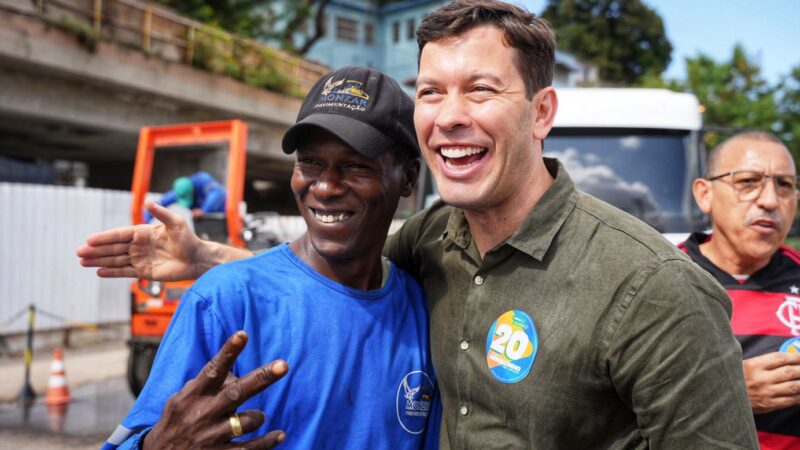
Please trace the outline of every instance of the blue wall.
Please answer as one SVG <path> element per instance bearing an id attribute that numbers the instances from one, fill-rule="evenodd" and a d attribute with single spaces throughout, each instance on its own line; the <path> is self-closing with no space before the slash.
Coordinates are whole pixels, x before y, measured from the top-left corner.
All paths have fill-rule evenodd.
<path id="1" fill-rule="evenodd" d="M 409 20 L 413 20 L 414 32 L 424 16 L 446 2 L 441 0 L 412 0 L 393 2 L 379 7 L 379 1 L 333 0 L 325 9 L 327 31 L 325 36 L 317 41 L 305 57 L 335 68 L 351 65 L 361 65 L 376 68 L 391 76 L 401 83 L 416 76 L 418 51 L 415 34 L 409 34 L 408 25 Z M 357 40 L 354 42 L 337 36 L 337 17 L 356 22 Z M 366 29 L 368 22 L 374 26 L 374 37 L 372 45 L 367 43 Z M 396 41 L 394 31 L 396 25 L 399 32 Z M 406 87 L 410 94 L 413 88 Z"/>
<path id="2" fill-rule="evenodd" d="M 421 21 L 427 14 L 447 2 L 446 0 L 408 0 L 402 1 L 332 0 L 325 9 L 327 31 L 324 37 L 318 40 L 306 55 L 306 58 L 318 61 L 335 69 L 350 65 L 361 65 L 375 68 L 386 73 L 401 83 L 410 95 L 414 94 L 413 86 L 408 86 L 406 82 L 416 78 L 418 48 L 415 34 L 409 32 L 408 26 L 409 20 L 413 20 L 413 27 L 415 32 Z M 573 86 L 578 82 L 585 81 L 587 67 L 571 55 L 557 50 L 554 86 Z M 337 18 L 349 20 L 355 23 L 355 42 L 337 36 Z M 374 27 L 372 44 L 367 42 L 365 29 L 368 23 Z M 396 23 L 399 31 L 396 40 L 394 30 Z"/>

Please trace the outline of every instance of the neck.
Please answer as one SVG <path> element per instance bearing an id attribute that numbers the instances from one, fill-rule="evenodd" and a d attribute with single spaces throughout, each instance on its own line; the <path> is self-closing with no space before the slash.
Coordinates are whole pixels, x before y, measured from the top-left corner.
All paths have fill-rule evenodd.
<path id="1" fill-rule="evenodd" d="M 535 206 L 548 189 L 554 184 L 554 179 L 545 166 L 542 158 L 540 157 L 531 176 L 519 188 L 515 190 L 514 194 L 497 205 L 483 210 L 465 210 L 465 216 L 469 225 L 470 231 L 478 249 L 481 259 L 483 259 L 486 253 L 501 243 L 513 234 L 529 215 Z"/>
<path id="2" fill-rule="evenodd" d="M 699 245 L 700 252 L 715 265 L 730 275 L 751 275 L 767 265 L 769 263 L 770 257 L 759 259 L 755 259 L 743 257 L 736 252 L 733 247 L 726 245 L 724 237 L 714 233 L 713 238 Z"/>
<path id="3" fill-rule="evenodd" d="M 382 282 L 382 276 L 381 251 L 383 242 L 375 246 L 377 250 L 359 258 L 341 259 L 327 258 L 316 251 L 311 242 L 308 233 L 304 233 L 301 237 L 290 243 L 291 250 L 302 260 L 316 271 L 331 280 L 354 289 L 367 290 L 380 289 Z"/>

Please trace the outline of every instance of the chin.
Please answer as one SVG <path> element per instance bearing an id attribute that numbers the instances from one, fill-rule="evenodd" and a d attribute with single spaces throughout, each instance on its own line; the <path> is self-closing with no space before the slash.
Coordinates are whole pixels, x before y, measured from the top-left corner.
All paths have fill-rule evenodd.
<path id="1" fill-rule="evenodd" d="M 439 189 L 439 194 L 441 198 L 447 205 L 458 208 L 465 209 L 480 209 L 484 206 L 486 202 L 478 189 L 463 185 L 454 185 L 449 188 Z"/>
<path id="2" fill-rule="evenodd" d="M 324 240 L 317 241 L 312 239 L 311 242 L 312 247 L 317 255 L 324 259 L 333 261 L 351 259 L 353 256 L 354 251 L 349 246 L 336 242 L 332 242 Z"/>
<path id="3" fill-rule="evenodd" d="M 782 242 L 776 242 L 774 243 L 764 243 L 760 245 L 750 248 L 748 252 L 752 260 L 757 261 L 766 261 L 770 259 L 779 248 Z"/>

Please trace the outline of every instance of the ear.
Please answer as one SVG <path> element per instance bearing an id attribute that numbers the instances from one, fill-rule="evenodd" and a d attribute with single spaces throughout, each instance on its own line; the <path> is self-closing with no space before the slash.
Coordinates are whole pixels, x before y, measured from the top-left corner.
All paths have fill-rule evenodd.
<path id="1" fill-rule="evenodd" d="M 711 182 L 702 178 L 698 178 L 693 181 L 692 188 L 693 195 L 698 206 L 703 213 L 707 215 L 711 214 L 711 205 L 713 198 L 713 194 Z"/>
<path id="2" fill-rule="evenodd" d="M 403 184 L 401 190 L 401 195 L 404 197 L 409 197 L 413 192 L 414 188 L 416 185 L 420 170 L 421 163 L 419 158 L 412 158 L 405 163 L 403 169 Z"/>
<path id="3" fill-rule="evenodd" d="M 543 140 L 552 128 L 554 119 L 558 108 L 558 100 L 555 89 L 549 85 L 537 92 L 532 100 L 535 110 L 533 120 L 533 138 L 537 140 Z"/>

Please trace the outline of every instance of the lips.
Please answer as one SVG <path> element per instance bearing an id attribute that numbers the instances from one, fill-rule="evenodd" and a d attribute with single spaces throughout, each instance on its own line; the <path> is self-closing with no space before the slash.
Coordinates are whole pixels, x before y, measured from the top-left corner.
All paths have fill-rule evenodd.
<path id="1" fill-rule="evenodd" d="M 485 156 L 487 149 L 482 147 L 466 146 L 443 146 L 438 148 L 439 152 L 448 168 L 453 169 L 464 169 L 475 164 Z"/>
<path id="2" fill-rule="evenodd" d="M 344 222 L 348 220 L 353 216 L 353 212 L 349 211 L 325 211 L 318 209 L 310 208 L 314 215 L 317 221 L 324 224 L 332 224 Z"/>
<path id="3" fill-rule="evenodd" d="M 776 222 L 769 219 L 757 219 L 752 221 L 751 221 L 750 225 L 759 227 L 763 228 L 774 229 L 778 229 L 779 227 L 777 223 Z"/>

